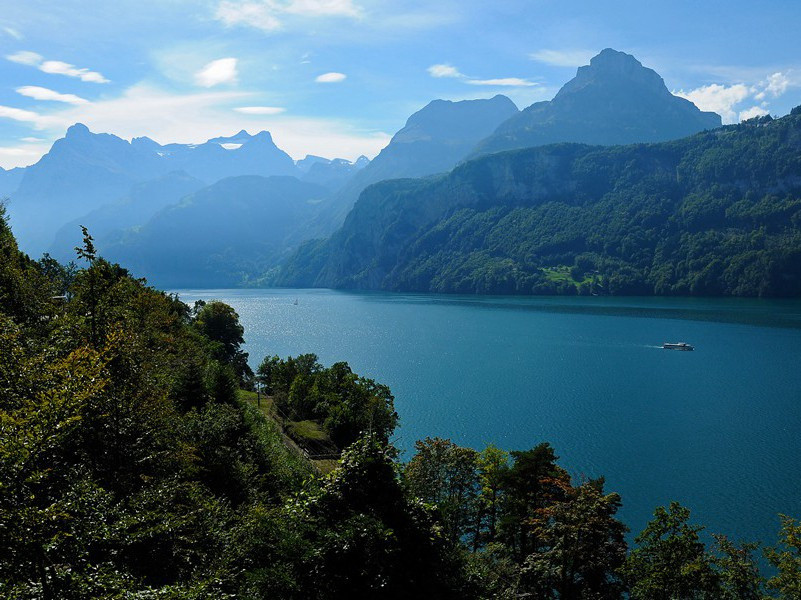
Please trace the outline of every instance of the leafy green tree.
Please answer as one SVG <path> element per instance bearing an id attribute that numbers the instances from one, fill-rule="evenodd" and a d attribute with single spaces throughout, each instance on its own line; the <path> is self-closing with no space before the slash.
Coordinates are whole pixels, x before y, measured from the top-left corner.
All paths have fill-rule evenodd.
<path id="1" fill-rule="evenodd" d="M 759 571 L 759 566 L 754 554 L 759 548 L 759 543 L 747 543 L 735 544 L 724 535 L 714 535 L 717 551 L 712 560 L 720 579 L 722 600 L 760 600 L 765 598 L 763 587 L 765 582 Z"/>
<path id="2" fill-rule="evenodd" d="M 415 443 L 416 453 L 406 467 L 404 473 L 411 493 L 426 502 L 437 507 L 447 536 L 454 545 L 463 539 L 473 548 L 477 546 L 480 535 L 480 512 L 479 494 L 480 486 L 478 466 L 479 453 L 472 449 L 458 446 L 450 440 L 438 438 L 428 438 Z"/>
<path id="3" fill-rule="evenodd" d="M 199 332 L 213 343 L 213 354 L 215 358 L 233 367 L 237 376 L 242 383 L 254 375 L 247 364 L 247 353 L 241 350 L 241 346 L 244 342 L 244 329 L 239 321 L 239 317 L 232 307 L 222 302 L 212 301 L 202 305 L 197 312 L 194 323 Z"/>
<path id="4" fill-rule="evenodd" d="M 552 447 L 546 442 L 526 451 L 514 451 L 510 453 L 513 463 L 503 476 L 504 507 L 499 526 L 500 538 L 512 552 L 518 562 L 522 563 L 529 554 L 537 550 L 538 544 L 537 537 L 532 527 L 532 523 L 540 510 L 564 499 L 569 480 L 567 473 L 556 464 L 557 457 Z"/>
<path id="5" fill-rule="evenodd" d="M 478 456 L 478 470 L 480 490 L 480 508 L 485 534 L 481 543 L 495 542 L 497 535 L 497 526 L 499 517 L 503 510 L 503 485 L 505 474 L 509 467 L 509 454 L 490 443 Z"/>
<path id="6" fill-rule="evenodd" d="M 347 449 L 338 468 L 319 490 L 307 492 L 289 510 L 297 517 L 306 545 L 306 574 L 301 579 L 298 597 L 311 599 L 366 598 L 406 599 L 411 598 L 453 599 L 470 598 L 472 594 L 464 587 L 463 564 L 459 556 L 439 532 L 431 516 L 422 504 L 407 495 L 401 483 L 394 459 L 397 452 L 373 434 L 363 436 Z"/>
<path id="7" fill-rule="evenodd" d="M 767 583 L 768 588 L 778 592 L 780 599 L 787 600 L 801 598 L 801 522 L 785 515 L 780 515 L 781 521 L 781 527 L 778 548 L 765 548 L 765 555 L 771 564 L 777 571 L 776 575 L 770 578 Z"/>
<path id="8" fill-rule="evenodd" d="M 630 592 L 631 598 L 635 600 L 700 600 L 716 598 L 720 595 L 719 579 L 713 568 L 711 559 L 698 535 L 704 527 L 689 524 L 690 511 L 674 501 L 668 508 L 658 507 L 654 514 L 654 518 L 635 539 L 637 546 L 629 555 L 623 570 Z"/>
<path id="9" fill-rule="evenodd" d="M 589 482 L 575 488 L 567 489 L 567 498 L 541 510 L 535 521 L 534 530 L 538 543 L 538 549 L 526 558 L 522 572 L 522 587 L 538 598 L 604 600 L 616 600 L 622 597 L 624 587 L 619 572 L 626 558 L 626 526 L 614 517 L 621 504 L 618 494 L 603 494 L 602 482 Z"/>

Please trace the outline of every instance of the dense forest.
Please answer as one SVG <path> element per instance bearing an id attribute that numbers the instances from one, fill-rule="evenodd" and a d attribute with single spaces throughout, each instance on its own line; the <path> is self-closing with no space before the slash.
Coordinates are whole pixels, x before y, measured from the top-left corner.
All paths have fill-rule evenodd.
<path id="1" fill-rule="evenodd" d="M 616 517 L 623 500 L 605 489 L 603 480 L 575 481 L 559 463 L 554 449 L 545 442 L 529 450 L 507 452 L 491 445 L 479 452 L 436 437 L 419 441 L 410 460 L 404 464 L 390 441 L 398 420 L 389 388 L 353 373 L 345 362 L 324 368 L 312 354 L 292 358 L 266 357 L 254 374 L 242 349 L 244 331 L 233 308 L 217 301 L 188 306 L 98 256 L 88 231 L 77 253 L 82 267 L 62 265 L 47 256 L 36 262 L 20 252 L 0 208 L 0 597 L 11 599 L 160 598 L 187 599 L 481 598 L 642 599 L 797 599 L 801 593 L 801 522 L 782 516 L 777 545 L 763 548 L 717 536 L 711 546 L 687 509 L 677 504 L 659 508 L 629 549 L 626 526 Z M 317 423 L 343 451 L 333 471 L 323 476 L 287 442 L 278 424 L 247 398 L 254 381 L 289 418 Z M 773 568 L 766 579 L 757 568 L 762 555 Z"/>
<path id="2" fill-rule="evenodd" d="M 277 282 L 283 285 L 457 293 L 534 294 L 801 296 L 801 106 L 784 118 L 761 117 L 670 142 L 604 148 L 565 144 L 498 153 L 461 164 L 448 175 L 422 180 L 398 180 L 379 183 L 365 190 L 342 228 L 328 240 L 309 242 L 286 265 Z"/>

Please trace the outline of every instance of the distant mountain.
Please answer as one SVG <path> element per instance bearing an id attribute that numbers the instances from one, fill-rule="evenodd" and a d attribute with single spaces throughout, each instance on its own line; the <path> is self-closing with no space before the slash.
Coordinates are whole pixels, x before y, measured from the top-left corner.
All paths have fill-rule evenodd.
<path id="1" fill-rule="evenodd" d="M 6 170 L 0 167 L 0 199 L 4 198 L 15 192 L 20 185 L 24 172 L 24 168 L 15 168 L 8 170 Z"/>
<path id="2" fill-rule="evenodd" d="M 105 205 L 78 218 L 63 226 L 56 232 L 54 241 L 48 250 L 51 255 L 61 261 L 68 261 L 75 257 L 74 247 L 79 246 L 82 239 L 80 225 L 86 226 L 99 247 L 108 244 L 110 236 L 118 238 L 122 230 L 141 226 L 158 212 L 168 206 L 177 203 L 184 197 L 205 187 L 205 183 L 182 172 L 174 172 L 143 183 L 135 184 L 127 195 L 119 201 Z"/>
<path id="3" fill-rule="evenodd" d="M 411 177 L 420 177 L 449 171 L 473 149 L 478 142 L 496 129 L 498 125 L 517 113 L 518 109 L 510 99 L 500 94 L 490 99 L 468 100 L 456 102 L 436 99 L 409 117 L 405 126 L 394 135 L 390 142 L 373 161 L 355 175 L 338 193 L 332 204 L 332 217 L 327 221 L 335 226 L 341 223 L 361 192 L 369 185 L 382 180 Z"/>
<path id="4" fill-rule="evenodd" d="M 603 145 L 610 145 L 664 141 L 681 138 L 700 131 L 721 126 L 721 116 L 711 112 L 702 112 L 688 100 L 672 95 L 657 72 L 643 66 L 634 56 L 610 49 L 605 49 L 591 60 L 590 65 L 579 67 L 576 77 L 563 86 L 553 100 L 535 103 L 502 123 L 489 137 L 478 144 L 471 156 L 512 149 L 538 146 L 561 142 L 574 142 Z"/>
<path id="5" fill-rule="evenodd" d="M 303 171 L 299 178 L 303 181 L 323 186 L 333 192 L 338 190 L 358 172 L 367 166 L 370 162 L 367 157 L 361 156 L 354 162 L 343 159 L 336 159 L 330 160 L 313 156 L 307 156 L 296 164 Z"/>
<path id="6" fill-rule="evenodd" d="M 319 202 L 327 193 L 324 188 L 286 176 L 263 177 L 241 176 L 224 179 L 187 196 L 178 204 L 165 208 L 138 229 L 129 231 L 99 246 L 100 253 L 105 257 L 126 265 L 138 276 L 146 276 L 151 283 L 171 287 L 229 287 L 250 284 L 255 276 L 262 274 L 304 239 L 301 234 L 302 226 L 314 213 Z"/>
<path id="7" fill-rule="evenodd" d="M 155 142 L 146 138 L 144 142 L 139 138 L 132 140 L 132 145 L 136 146 L 145 143 L 162 158 L 167 168 L 172 171 L 183 171 L 191 176 L 206 182 L 211 183 L 227 177 L 246 175 L 270 176 L 275 175 L 296 175 L 298 171 L 292 158 L 276 146 L 269 132 L 263 131 L 253 136 L 243 130 L 233 136 L 213 138 L 202 144 L 170 144 L 156 148 L 152 146 Z"/>
<path id="8" fill-rule="evenodd" d="M 22 249 L 36 256 L 51 245 L 55 231 L 78 215 L 84 214 L 125 195 L 133 184 L 154 178 L 164 173 L 165 168 L 157 153 L 143 152 L 115 135 L 91 133 L 85 125 L 77 124 L 69 128 L 65 137 L 56 141 L 48 153 L 35 164 L 26 168 L 23 178 L 18 189 L 11 198 L 10 209 L 11 222 Z"/>
<path id="9" fill-rule="evenodd" d="M 460 165 L 449 174 L 424 180 L 383 181 L 366 189 L 341 229 L 328 240 L 304 244 L 277 278 L 278 285 L 468 293 L 558 293 L 801 296 L 801 107 L 779 120 L 764 117 L 702 133 L 678 141 L 607 148 L 573 144 L 562 144 L 493 154 Z"/>
<path id="10" fill-rule="evenodd" d="M 175 144 L 161 145 L 146 137 L 134 138 L 130 143 L 114 135 L 92 133 L 85 125 L 77 124 L 69 128 L 64 138 L 56 141 L 49 152 L 37 163 L 25 169 L 17 190 L 12 194 L 9 209 L 12 225 L 23 249 L 36 256 L 52 245 L 56 231 L 79 215 L 87 214 L 109 204 L 125 202 L 132 192 L 133 186 L 162 177 L 173 171 L 181 171 L 209 185 L 222 178 L 241 175 L 293 175 L 299 172 L 292 159 L 275 145 L 269 132 L 263 131 L 253 136 L 242 130 L 234 136 L 214 138 L 202 144 Z M 9 176 L 0 174 L 0 186 Z"/>

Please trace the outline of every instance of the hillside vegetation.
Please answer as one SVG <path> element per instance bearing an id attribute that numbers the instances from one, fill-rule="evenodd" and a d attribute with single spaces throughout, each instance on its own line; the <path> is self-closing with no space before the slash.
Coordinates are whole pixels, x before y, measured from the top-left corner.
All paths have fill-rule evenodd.
<path id="1" fill-rule="evenodd" d="M 426 180 L 385 181 L 366 189 L 342 228 L 328 240 L 306 243 L 286 265 L 278 280 L 281 285 L 460 293 L 793 296 L 801 295 L 801 108 L 776 121 L 765 116 L 671 142 L 605 148 L 565 144 L 493 154 L 461 165 L 447 175 Z M 553 277 L 566 271 L 569 277 Z"/>
<path id="2" fill-rule="evenodd" d="M 546 443 L 509 453 L 491 445 L 479 452 L 436 437 L 417 442 L 412 460 L 402 465 L 390 440 L 398 420 L 389 388 L 353 373 L 345 362 L 324 369 L 313 355 L 263 360 L 257 377 L 274 402 L 301 424 L 318 425 L 345 451 L 331 473 L 322 477 L 288 444 L 274 422 L 241 398 L 236 388 L 254 382 L 242 346 L 244 331 L 233 308 L 220 302 L 199 302 L 192 308 L 132 277 L 125 269 L 98 256 L 88 232 L 77 252 L 87 267 L 75 271 L 47 258 L 35 262 L 19 252 L 0 208 L 0 597 L 11 600 L 100 599 L 247 599 L 327 600 L 351 598 L 509 599 L 516 598 L 622 600 L 627 591 L 634 600 L 687 598 L 756 599 L 769 592 L 784 600 L 797 599 L 801 572 L 801 523 L 783 516 L 778 546 L 763 551 L 776 574 L 767 581 L 759 573 L 757 544 L 735 544 L 720 535 L 708 549 L 687 509 L 675 503 L 659 509 L 629 551 L 625 525 L 616 517 L 622 498 L 604 490 L 604 480 L 574 481 L 560 465 L 554 449 Z"/>

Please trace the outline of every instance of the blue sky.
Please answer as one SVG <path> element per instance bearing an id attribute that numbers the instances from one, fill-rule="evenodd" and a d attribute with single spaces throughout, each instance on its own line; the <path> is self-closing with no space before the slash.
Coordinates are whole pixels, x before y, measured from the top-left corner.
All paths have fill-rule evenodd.
<path id="1" fill-rule="evenodd" d="M 332 157 L 374 156 L 410 115 L 435 97 L 456 100 L 507 94 L 520 107 L 552 97 L 583 63 L 606 46 L 631 53 L 663 76 L 669 89 L 690 98 L 703 109 L 719 111 L 728 123 L 756 113 L 782 115 L 801 102 L 801 3 L 793 0 L 756 4 L 739 0 L 692 2 L 505 0 L 378 1 L 374 0 L 59 0 L 0 0 L 0 165 L 6 168 L 34 163 L 72 122 L 85 122 L 93 131 L 114 133 L 126 139 L 146 134 L 160 142 L 197 142 L 238 131 L 270 129 L 277 144 L 298 159 L 309 153 Z"/>

